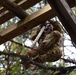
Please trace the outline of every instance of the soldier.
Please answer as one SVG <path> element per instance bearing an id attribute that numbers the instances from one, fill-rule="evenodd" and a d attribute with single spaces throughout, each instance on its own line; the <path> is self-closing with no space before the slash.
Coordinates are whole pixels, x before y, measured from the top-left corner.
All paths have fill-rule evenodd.
<path id="1" fill-rule="evenodd" d="M 40 26 L 36 28 L 37 29 L 33 31 L 30 36 L 30 39 L 33 40 L 35 39 L 42 27 L 43 26 L 45 26 L 44 32 L 42 34 L 39 40 L 38 39 L 39 46 L 35 49 L 37 50 L 32 50 L 32 49 L 27 52 L 27 54 L 28 58 L 33 59 L 33 61 L 40 63 L 48 62 L 52 62 L 56 61 L 61 58 L 62 54 L 60 47 L 58 43 L 61 37 L 62 30 L 59 23 L 57 22 L 50 21 L 50 23 L 44 23 Z M 28 67 L 27 66 L 25 63 L 25 67 L 27 67 L 27 68 L 31 65 L 30 64 L 26 62 L 28 65 Z"/>
<path id="2" fill-rule="evenodd" d="M 60 40 L 62 31 L 60 25 L 59 27 L 59 23 L 57 22 L 49 21 L 52 23 L 46 23 L 44 24 L 45 28 L 45 29 L 38 42 L 39 42 L 39 47 L 38 45 L 37 50 L 30 50 L 28 51 L 28 55 L 31 57 L 36 57 L 34 60 L 34 61 L 42 63 L 45 62 L 52 62 L 57 60 L 61 57 L 62 53 L 58 44 L 59 40 Z M 34 40 L 41 28 L 41 26 L 37 28 L 35 32 L 34 30 L 33 37 L 31 33 L 30 38 L 30 39 Z M 42 25 L 43 27 L 43 24 Z"/>

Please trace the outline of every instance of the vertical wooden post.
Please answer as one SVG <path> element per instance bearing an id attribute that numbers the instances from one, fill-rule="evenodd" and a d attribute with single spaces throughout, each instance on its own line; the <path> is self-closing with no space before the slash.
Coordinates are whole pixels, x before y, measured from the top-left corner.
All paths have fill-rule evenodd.
<path id="1" fill-rule="evenodd" d="M 69 34 L 73 42 L 76 44 L 76 17 L 73 13 L 71 9 L 67 3 L 66 0 L 47 0 L 50 5 L 51 7 L 52 5 L 52 7 L 57 14 L 58 17 L 67 31 Z"/>

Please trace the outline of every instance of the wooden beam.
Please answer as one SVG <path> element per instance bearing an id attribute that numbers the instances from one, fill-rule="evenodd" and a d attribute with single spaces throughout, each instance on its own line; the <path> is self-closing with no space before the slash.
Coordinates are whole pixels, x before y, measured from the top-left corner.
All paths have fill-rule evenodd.
<path id="1" fill-rule="evenodd" d="M 0 44 L 1 44 L 19 35 L 20 35 L 25 32 L 36 26 L 41 23 L 47 20 L 56 16 L 56 14 L 49 5 L 47 5 L 42 9 L 41 9 L 37 12 L 36 12 L 31 15 L 26 17 L 27 18 L 23 20 L 14 25 L 12 25 L 0 33 L 0 36 L 6 40 L 0 40 Z"/>
<path id="2" fill-rule="evenodd" d="M 41 0 L 26 0 L 24 3 L 20 5 L 25 11 L 28 8 L 39 2 L 39 1 L 41 1 Z M 4 23 L 5 22 L 8 21 L 10 19 L 16 16 L 10 12 L 9 12 L 1 17 L 0 17 L 0 24 Z M 68 3 L 72 7 L 75 6 L 75 3 L 74 0 L 67 0 Z M 15 1 L 17 4 L 18 0 Z M 20 1 L 20 0 L 19 0 Z"/>
<path id="3" fill-rule="evenodd" d="M 25 10 L 28 9 L 30 7 L 36 4 L 37 3 L 42 0 L 27 0 L 23 4 L 19 5 L 21 7 Z M 0 17 L 0 24 L 1 24 L 16 16 L 12 12 L 9 12 L 4 15 L 2 17 Z M 16 4 L 19 1 L 17 0 Z M 6 10 L 3 10 L 6 11 Z M 4 9 L 6 9 L 4 8 Z M 20 1 L 20 0 L 19 0 Z"/>
<path id="4" fill-rule="evenodd" d="M 66 1 L 70 7 L 72 7 L 76 6 L 76 4 L 75 0 L 66 0 Z"/>
<path id="5" fill-rule="evenodd" d="M 28 5 L 29 8 L 31 4 L 31 6 L 32 6 L 42 0 L 34 0 L 36 1 L 31 0 L 22 0 L 25 2 L 19 5 L 24 9 L 26 7 L 28 6 L 26 4 L 30 2 L 29 1 L 33 2 L 32 3 Z M 67 1 L 71 8 L 72 7 L 75 5 L 75 4 L 74 0 L 67 0 Z M 5 11 L 6 11 L 6 8 L 2 8 L 2 10 L 0 10 L 0 14 Z M 22 1 L 20 0 L 14 0 L 15 3 L 18 4 Z M 0 9 L 2 6 L 2 4 L 0 4 Z"/>
<path id="6" fill-rule="evenodd" d="M 2 6 L 2 4 L 0 4 L 0 8 L 2 8 L 0 11 L 0 15 L 3 11 L 4 13 L 7 9 Z M 22 0 L 16 0 L 14 1 L 16 4 L 20 2 Z M 25 0 L 25 1 L 26 1 L 27 0 Z"/>
<path id="7" fill-rule="evenodd" d="M 13 13 L 18 17 L 21 19 L 24 19 L 28 14 L 20 7 L 14 2 L 11 0 L 0 0 L 0 3 L 6 8 Z"/>
<path id="8" fill-rule="evenodd" d="M 50 5 L 51 7 L 52 5 L 52 7 L 57 14 L 60 20 L 66 29 L 74 43 L 76 44 L 76 17 L 73 13 L 71 9 L 67 3 L 66 0 L 48 0 L 48 1 Z"/>
<path id="9" fill-rule="evenodd" d="M 25 19 L 19 22 L 14 25 L 9 26 L 7 29 L 3 30 L 0 34 L 1 37 L 3 37 L 5 40 L 0 40 L 0 44 L 4 43 L 5 42 L 17 36 L 22 34 L 23 33 L 29 30 L 34 27 L 36 26 L 39 24 L 47 20 L 47 19 L 53 18 L 54 16 L 56 16 L 55 13 L 53 10 L 52 11 L 49 5 L 46 6 L 42 9 L 37 12 L 36 12 L 29 16 L 28 16 Z M 7 40 L 5 41 L 5 40 Z M 51 13 L 51 14 L 50 13 Z"/>
<path id="10" fill-rule="evenodd" d="M 7 39 L 2 37 L 1 35 L 0 37 L 0 41 L 3 42 L 3 40 L 6 41 Z"/>

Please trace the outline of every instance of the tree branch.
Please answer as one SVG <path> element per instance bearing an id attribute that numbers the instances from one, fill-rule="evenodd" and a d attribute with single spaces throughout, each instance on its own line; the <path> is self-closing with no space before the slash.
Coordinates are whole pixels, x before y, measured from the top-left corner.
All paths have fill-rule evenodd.
<path id="1" fill-rule="evenodd" d="M 67 62 L 71 63 L 76 64 L 76 60 L 70 59 L 60 58 L 63 60 L 66 62 Z"/>
<path id="2" fill-rule="evenodd" d="M 48 67 L 41 64 L 33 61 L 31 60 L 30 59 L 29 63 L 33 64 L 39 67 L 40 68 L 46 69 L 54 71 L 67 71 L 72 70 L 76 68 L 76 66 L 63 67 Z"/>
<path id="3" fill-rule="evenodd" d="M 22 55 L 15 53 L 11 53 L 1 52 L 0 50 L 0 55 L 6 55 L 10 56 L 19 57 L 23 59 L 27 62 L 34 65 L 38 66 L 40 68 L 49 70 L 56 71 L 70 71 L 74 69 L 76 69 L 76 66 L 63 67 L 49 67 L 45 66 L 40 63 L 38 63 L 30 59 L 27 60 L 29 61 L 26 61 L 27 59 L 26 55 Z"/>

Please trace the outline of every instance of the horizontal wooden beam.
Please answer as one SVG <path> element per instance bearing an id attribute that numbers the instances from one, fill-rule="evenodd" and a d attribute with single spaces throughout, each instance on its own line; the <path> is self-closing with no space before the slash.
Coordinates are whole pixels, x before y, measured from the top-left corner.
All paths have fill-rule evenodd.
<path id="1" fill-rule="evenodd" d="M 25 10 L 32 6 L 41 1 L 41 0 L 27 0 L 23 3 L 21 5 L 18 6 L 22 7 Z M 0 24 L 3 24 L 3 23 L 16 16 L 12 12 L 9 12 L 4 15 L 0 17 Z M 5 8 L 4 8 L 4 12 L 8 10 L 5 10 Z M 18 2 L 18 0 L 17 1 L 16 3 Z M 19 0 L 20 1 L 20 0 Z"/>
<path id="2" fill-rule="evenodd" d="M 19 5 L 25 10 L 30 7 L 34 5 L 40 1 L 42 0 L 26 0 L 23 4 Z M 4 23 L 5 22 L 14 17 L 16 16 L 11 12 L 9 12 L 4 15 L 0 17 L 0 24 Z M 75 6 L 75 2 L 72 0 L 67 0 L 67 1 L 70 6 L 71 7 Z M 15 0 L 16 3 L 20 2 L 20 0 Z M 5 9 L 4 7 L 3 11 Z"/>
<path id="3" fill-rule="evenodd" d="M 11 0 L 0 0 L 0 3 L 6 8 L 14 14 L 21 19 L 24 19 L 28 14 L 23 10 L 25 9 L 23 9 L 16 4 L 16 3 Z"/>
<path id="4" fill-rule="evenodd" d="M 37 1 L 30 0 L 24 0 L 20 1 L 22 0 L 14 0 L 15 3 L 19 5 L 20 5 L 24 10 L 25 6 L 27 7 L 27 5 L 25 5 L 25 1 L 27 3 L 29 3 L 29 1 L 33 2 L 31 4 L 31 5 L 32 6 L 42 0 L 35 0 Z M 67 0 L 67 1 L 71 8 L 72 7 L 76 4 L 75 3 L 73 0 Z M 6 8 L 3 8 L 2 7 L 2 4 L 0 4 L 0 8 L 1 8 L 3 9 L 0 10 L 0 14 L 5 11 L 6 11 Z M 24 2 L 21 4 L 18 3 L 22 2 L 23 1 Z M 28 5 L 29 8 L 30 6 L 30 5 Z"/>
<path id="5" fill-rule="evenodd" d="M 0 35 L 3 39 L 6 39 L 4 40 L 0 40 L 0 44 L 1 44 L 15 37 L 22 34 L 23 33 L 27 31 L 41 23 L 47 20 L 47 19 L 54 18 L 52 17 L 56 16 L 54 11 L 52 10 L 51 9 L 49 5 L 46 6 L 42 9 L 37 12 L 33 13 L 32 15 L 28 16 L 23 20 L 14 25 L 9 26 L 9 27 L 1 32 Z M 50 15 L 50 13 L 51 13 L 51 14 Z M 6 40 L 6 41 L 5 41 L 5 40 Z"/>
<path id="6" fill-rule="evenodd" d="M 7 9 L 2 6 L 2 4 L 0 4 L 0 9 L 1 7 L 0 11 L 0 15 L 3 11 L 4 13 Z M 15 0 L 14 2 L 17 4 L 21 2 L 21 0 Z M 25 1 L 26 1 L 27 0 L 25 0 Z"/>
<path id="7" fill-rule="evenodd" d="M 14 25 L 12 25 L 0 33 L 1 38 L 5 39 L 4 40 L 0 40 L 0 44 L 1 44 L 19 35 L 20 35 L 34 27 L 43 22 L 56 16 L 56 14 L 49 5 L 47 5 L 42 9 L 41 9 L 38 11 L 29 16 L 28 16 L 23 20 L 19 22 Z"/>

